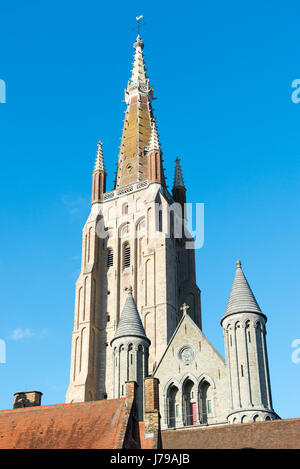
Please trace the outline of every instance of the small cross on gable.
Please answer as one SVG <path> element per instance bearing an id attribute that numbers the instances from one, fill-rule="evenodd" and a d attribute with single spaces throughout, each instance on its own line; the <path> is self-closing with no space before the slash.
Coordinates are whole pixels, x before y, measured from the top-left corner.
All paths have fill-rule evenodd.
<path id="1" fill-rule="evenodd" d="M 183 314 L 186 314 L 188 309 L 190 308 L 189 305 L 188 305 L 184 302 L 180 309 L 183 311 Z"/>

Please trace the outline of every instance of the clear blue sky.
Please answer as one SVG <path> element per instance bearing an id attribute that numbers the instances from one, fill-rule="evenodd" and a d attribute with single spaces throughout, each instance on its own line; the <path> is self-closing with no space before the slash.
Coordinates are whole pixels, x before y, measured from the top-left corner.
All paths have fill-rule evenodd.
<path id="1" fill-rule="evenodd" d="M 75 283 L 80 267 L 81 231 L 89 212 L 92 171 L 98 138 L 103 140 L 106 165 L 111 190 L 122 126 L 124 90 L 130 73 L 133 51 L 135 16 L 143 13 L 146 24 L 142 33 L 149 76 L 158 98 L 154 103 L 169 185 L 173 181 L 175 157 L 180 156 L 190 202 L 205 202 L 205 245 L 196 253 L 198 283 L 202 291 L 204 333 L 224 356 L 223 336 L 219 321 L 224 313 L 235 270 L 235 261 L 240 257 L 248 280 L 264 313 L 268 316 L 267 337 L 274 408 L 283 417 L 300 417 L 300 365 L 292 362 L 292 341 L 300 336 L 299 293 L 299 205 L 300 105 L 291 102 L 292 80 L 300 78 L 299 53 L 299 1 L 251 1 L 179 2 L 173 1 L 129 2 L 12 0 L 1 4 L 0 57 L 0 76 L 7 84 L 7 104 L 0 104 L 1 205 L 0 256 L 1 311 L 0 336 L 7 344 L 7 364 L 0 364 L 0 409 L 11 408 L 13 392 L 36 389 L 42 391 L 44 404 L 63 403 L 68 383 Z"/>

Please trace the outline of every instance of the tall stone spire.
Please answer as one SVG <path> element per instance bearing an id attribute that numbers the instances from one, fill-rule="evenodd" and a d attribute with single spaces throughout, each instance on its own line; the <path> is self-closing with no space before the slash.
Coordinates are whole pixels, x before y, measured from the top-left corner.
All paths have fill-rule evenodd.
<path id="1" fill-rule="evenodd" d="M 127 106 L 122 134 L 120 150 L 118 160 L 118 165 L 115 183 L 115 188 L 123 187 L 149 178 L 149 167 L 148 163 L 150 142 L 158 146 L 158 138 L 152 109 L 153 89 L 150 85 L 147 75 L 143 53 L 144 44 L 139 34 L 134 44 L 135 52 L 131 77 L 125 92 L 125 101 Z M 153 137 L 153 143 L 151 140 L 151 134 Z M 160 181 L 165 181 L 162 177 Z"/>
<path id="2" fill-rule="evenodd" d="M 94 169 L 93 173 L 92 194 L 92 204 L 98 202 L 102 201 L 103 195 L 106 191 L 106 174 L 104 164 L 103 151 L 102 149 L 103 143 L 99 140 L 97 151 Z"/>

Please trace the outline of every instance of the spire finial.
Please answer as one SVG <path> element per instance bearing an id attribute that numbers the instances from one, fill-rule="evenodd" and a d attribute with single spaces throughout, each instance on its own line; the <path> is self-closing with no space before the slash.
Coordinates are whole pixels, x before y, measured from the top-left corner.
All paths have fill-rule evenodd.
<path id="1" fill-rule="evenodd" d="M 141 15 L 136 17 L 137 23 L 138 23 L 136 28 L 133 29 L 137 29 L 138 33 L 137 39 L 136 40 L 134 44 L 134 47 L 137 48 L 139 46 L 143 49 L 144 44 L 140 36 L 140 29 L 143 25 L 144 27 L 146 23 L 142 23 L 141 20 L 143 17 L 143 15 Z"/>
<path id="2" fill-rule="evenodd" d="M 141 38 L 139 34 L 138 35 L 135 41 L 133 47 L 134 45 L 135 50 L 136 49 L 139 47 L 140 47 L 142 51 L 144 47 L 144 45 L 143 40 Z"/>
<path id="3" fill-rule="evenodd" d="M 150 90 L 149 81 L 147 77 L 144 58 L 143 53 L 144 44 L 142 39 L 139 34 L 138 34 L 133 46 L 135 50 L 131 79 L 130 79 L 128 88 L 127 89 L 127 94 L 131 89 L 130 85 L 137 84 L 144 84 L 146 90 Z M 125 98 L 126 101 L 126 95 Z"/>
<path id="4" fill-rule="evenodd" d="M 241 268 L 241 261 L 239 260 L 236 261 L 237 268 Z"/>
<path id="5" fill-rule="evenodd" d="M 132 294 L 133 290 L 131 284 L 128 288 L 128 293 Z"/>

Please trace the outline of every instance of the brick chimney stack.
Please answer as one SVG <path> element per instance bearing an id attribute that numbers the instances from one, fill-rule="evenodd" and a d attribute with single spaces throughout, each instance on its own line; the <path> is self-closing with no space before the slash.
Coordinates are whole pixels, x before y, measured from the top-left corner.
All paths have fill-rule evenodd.
<path id="1" fill-rule="evenodd" d="M 41 405 L 41 401 L 42 393 L 38 391 L 31 391 L 27 392 L 19 392 L 14 394 L 14 400 L 13 407 L 14 409 L 28 407 L 40 406 Z"/>
<path id="2" fill-rule="evenodd" d="M 153 449 L 161 448 L 160 433 L 160 424 L 159 401 L 159 379 L 151 377 L 147 377 L 144 381 L 145 403 L 144 415 L 145 429 L 145 438 L 153 438 Z"/>

